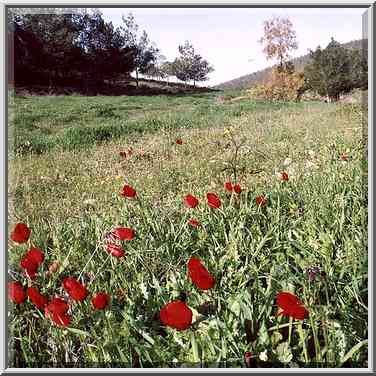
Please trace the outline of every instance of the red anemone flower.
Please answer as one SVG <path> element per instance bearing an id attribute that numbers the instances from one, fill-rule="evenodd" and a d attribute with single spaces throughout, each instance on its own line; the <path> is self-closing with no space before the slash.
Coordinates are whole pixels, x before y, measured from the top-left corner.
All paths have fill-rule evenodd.
<path id="1" fill-rule="evenodd" d="M 190 327 L 192 320 L 193 315 L 191 310 L 186 303 L 179 300 L 178 300 L 165 304 L 160 311 L 159 316 L 162 323 L 167 326 L 174 328 L 178 330 L 184 330 Z"/>
<path id="2" fill-rule="evenodd" d="M 194 284 L 199 288 L 205 290 L 212 288 L 215 284 L 215 279 L 202 264 L 201 260 L 195 257 L 191 257 L 188 263 L 188 272 L 189 276 Z"/>
<path id="3" fill-rule="evenodd" d="M 11 234 L 11 239 L 16 242 L 21 244 L 27 242 L 30 236 L 31 232 L 30 228 L 25 224 L 23 223 L 17 223 L 12 233 Z"/>
<path id="4" fill-rule="evenodd" d="M 44 261 L 44 253 L 38 248 L 33 247 L 25 254 L 24 258 L 20 261 L 20 266 L 25 269 L 27 274 L 30 278 L 34 278 L 36 276 L 39 265 Z"/>
<path id="5" fill-rule="evenodd" d="M 113 230 L 112 231 L 116 238 L 123 241 L 124 240 L 131 240 L 133 239 L 135 235 L 135 231 L 133 229 L 129 228 L 126 228 L 120 227 Z"/>
<path id="6" fill-rule="evenodd" d="M 105 247 L 106 251 L 111 255 L 115 257 L 121 257 L 125 256 L 125 251 L 118 245 L 114 243 L 109 243 L 105 245 Z"/>
<path id="7" fill-rule="evenodd" d="M 106 293 L 98 293 L 92 299 L 92 303 L 95 309 L 100 310 L 102 310 L 106 308 L 110 301 L 110 296 Z"/>
<path id="8" fill-rule="evenodd" d="M 242 191 L 240 184 L 235 184 L 233 187 L 234 190 L 236 194 L 240 194 Z"/>
<path id="9" fill-rule="evenodd" d="M 245 364 L 247 368 L 251 368 L 251 367 L 255 366 L 255 362 L 253 358 L 253 354 L 251 352 L 247 351 L 244 354 L 244 358 Z"/>
<path id="10" fill-rule="evenodd" d="M 132 187 L 128 185 L 124 185 L 121 195 L 124 197 L 129 198 L 131 199 L 136 197 L 137 193 L 135 189 Z"/>
<path id="11" fill-rule="evenodd" d="M 233 186 L 231 182 L 229 181 L 227 182 L 226 182 L 224 186 L 225 190 L 229 191 L 227 192 L 232 192 L 234 187 Z"/>
<path id="12" fill-rule="evenodd" d="M 78 301 L 83 301 L 86 297 L 88 295 L 88 291 L 84 285 L 83 285 L 77 280 L 71 277 L 68 277 L 63 280 L 63 286 L 73 300 Z"/>
<path id="13" fill-rule="evenodd" d="M 279 180 L 283 181 L 287 181 L 289 180 L 289 176 L 287 172 L 285 171 L 283 171 L 279 173 L 278 176 Z"/>
<path id="14" fill-rule="evenodd" d="M 38 289 L 33 287 L 29 287 L 27 290 L 27 294 L 32 303 L 37 307 L 37 308 L 42 309 L 48 304 L 48 298 L 40 293 Z"/>
<path id="15" fill-rule="evenodd" d="M 16 304 L 20 304 L 24 302 L 26 298 L 26 293 L 24 288 L 20 282 L 9 282 L 8 285 L 8 296 L 10 300 Z"/>
<path id="16" fill-rule="evenodd" d="M 209 207 L 217 209 L 220 208 L 221 204 L 221 201 L 218 196 L 214 193 L 207 193 L 207 202 L 209 206 Z"/>
<path id="17" fill-rule="evenodd" d="M 278 315 L 286 316 L 291 317 L 298 320 L 303 320 L 309 316 L 309 312 L 304 306 L 302 302 L 293 294 L 288 292 L 279 292 L 276 297 L 277 305 L 282 311 Z"/>
<path id="18" fill-rule="evenodd" d="M 63 299 L 55 297 L 52 300 L 45 308 L 45 315 L 46 317 L 50 317 L 55 324 L 59 326 L 67 326 L 71 323 L 71 318 L 67 313 L 69 306 Z"/>
<path id="19" fill-rule="evenodd" d="M 256 202 L 257 206 L 264 207 L 262 206 L 266 206 L 267 202 L 268 201 L 266 197 L 261 195 L 262 196 L 257 196 L 256 198 Z"/>
<path id="20" fill-rule="evenodd" d="M 346 154 L 342 154 L 340 157 L 341 160 L 344 161 L 348 161 L 348 156 Z"/>
<path id="21" fill-rule="evenodd" d="M 181 145 L 183 144 L 183 141 L 181 139 L 177 139 L 176 142 L 176 144 Z"/>
<path id="22" fill-rule="evenodd" d="M 189 208 L 196 208 L 198 206 L 199 202 L 197 198 L 190 194 L 189 194 L 185 196 L 184 201 L 185 205 Z"/>
<path id="23" fill-rule="evenodd" d="M 188 225 L 189 224 L 193 227 L 198 227 L 200 225 L 199 221 L 193 218 L 192 218 L 188 221 Z"/>

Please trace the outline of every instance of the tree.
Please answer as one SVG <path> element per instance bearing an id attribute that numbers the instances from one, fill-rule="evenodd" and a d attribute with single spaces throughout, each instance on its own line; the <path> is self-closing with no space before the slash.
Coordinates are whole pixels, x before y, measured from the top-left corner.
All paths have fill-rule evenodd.
<path id="1" fill-rule="evenodd" d="M 173 63 L 173 71 L 175 76 L 179 79 L 185 82 L 189 81 L 193 81 L 195 87 L 196 81 L 203 81 L 208 79 L 207 75 L 215 69 L 205 60 L 198 54 L 196 54 L 193 45 L 186 41 L 184 45 L 179 45 L 179 48 L 178 48 L 180 55 Z"/>
<path id="2" fill-rule="evenodd" d="M 125 27 L 123 27 L 124 35 L 125 40 L 129 48 L 133 49 L 135 52 L 135 63 L 136 83 L 137 87 L 139 83 L 139 73 L 144 74 L 149 70 L 151 66 L 156 60 L 159 50 L 154 44 L 150 42 L 148 35 L 144 29 L 140 37 L 138 34 L 139 27 L 136 23 L 133 15 L 130 13 L 127 17 L 121 16 Z"/>
<path id="3" fill-rule="evenodd" d="M 292 27 L 292 22 L 287 18 L 275 17 L 264 22 L 264 36 L 258 42 L 264 45 L 263 53 L 265 53 L 267 60 L 277 59 L 279 66 L 282 68 L 285 63 L 289 60 L 291 51 L 297 49 L 298 45 L 296 39 L 296 34 Z"/>
<path id="4" fill-rule="evenodd" d="M 322 50 L 319 45 L 315 51 L 310 51 L 311 63 L 305 66 L 304 72 L 306 83 L 306 87 L 318 92 L 320 95 L 328 97 L 330 101 L 337 101 L 339 98 L 341 93 L 349 92 L 354 86 L 354 81 L 352 73 L 351 75 L 352 64 L 350 55 L 348 51 L 332 38 L 331 41 L 326 48 Z"/>

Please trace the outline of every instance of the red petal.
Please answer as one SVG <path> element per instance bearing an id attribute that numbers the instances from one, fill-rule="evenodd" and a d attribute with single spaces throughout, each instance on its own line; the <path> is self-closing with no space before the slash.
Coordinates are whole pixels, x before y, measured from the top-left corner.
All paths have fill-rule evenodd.
<path id="1" fill-rule="evenodd" d="M 122 196 L 123 196 L 127 198 L 132 198 L 136 197 L 136 193 L 137 194 L 135 189 L 128 185 L 124 185 L 122 193 L 121 192 Z"/>
<path id="2" fill-rule="evenodd" d="M 226 182 L 224 186 L 225 188 L 228 192 L 232 192 L 233 190 L 233 186 L 231 182 Z"/>
<path id="3" fill-rule="evenodd" d="M 303 306 L 301 305 L 297 305 L 292 307 L 289 309 L 289 316 L 290 316 L 297 320 L 303 320 L 306 318 L 308 318 L 309 314 L 308 310 Z"/>
<path id="4" fill-rule="evenodd" d="M 45 308 L 45 312 L 46 316 L 53 314 L 51 313 L 59 314 L 63 314 L 67 312 L 69 308 L 69 306 L 62 298 L 56 297 L 52 299 L 52 300 Z"/>
<path id="5" fill-rule="evenodd" d="M 111 231 L 119 240 L 131 240 L 134 238 L 135 234 L 134 230 L 130 228 L 117 228 Z"/>
<path id="6" fill-rule="evenodd" d="M 302 304 L 298 298 L 293 294 L 288 292 L 280 292 L 279 294 L 278 292 L 276 299 L 278 307 L 282 308 L 283 310 L 287 310 L 291 307 L 296 305 L 300 305 Z"/>
<path id="7" fill-rule="evenodd" d="M 41 294 L 40 294 L 39 290 L 33 287 L 29 287 L 27 290 L 27 294 L 30 299 L 35 306 L 40 309 L 43 309 L 48 303 L 48 298 Z"/>
<path id="8" fill-rule="evenodd" d="M 216 209 L 220 207 L 221 205 L 221 201 L 218 196 L 214 193 L 207 193 L 207 199 L 208 205 L 212 208 L 216 208 Z"/>
<path id="9" fill-rule="evenodd" d="M 256 199 L 256 204 L 259 206 L 265 206 L 267 203 L 267 198 L 264 196 L 257 196 Z"/>
<path id="10" fill-rule="evenodd" d="M 188 263 L 188 273 L 193 283 L 199 288 L 205 290 L 212 288 L 215 284 L 215 280 L 213 277 L 203 265 L 199 259 L 192 257 Z"/>
<path id="11" fill-rule="evenodd" d="M 104 293 L 99 293 L 92 299 L 92 303 L 95 309 L 101 310 L 105 308 L 106 308 L 109 303 L 110 299 L 110 297 L 108 294 Z"/>
<path id="12" fill-rule="evenodd" d="M 20 282 L 9 282 L 8 285 L 8 298 L 16 304 L 20 304 L 24 302 L 26 298 L 26 294 L 25 290 L 21 284 Z"/>
<path id="13" fill-rule="evenodd" d="M 189 224 L 194 227 L 198 227 L 200 223 L 195 219 L 193 218 L 189 220 L 188 223 Z"/>
<path id="14" fill-rule="evenodd" d="M 188 306 L 184 302 L 180 301 L 174 301 L 166 304 L 160 311 L 160 320 L 164 325 L 169 326 L 178 330 L 184 330 L 190 327 L 192 320 L 192 316 L 193 318 L 192 312 Z"/>
<path id="15" fill-rule="evenodd" d="M 34 247 L 33 248 L 29 248 L 31 249 L 26 253 L 25 257 L 33 261 L 38 265 L 40 265 L 44 260 L 44 255 L 43 251 L 38 248 Z"/>
<path id="16" fill-rule="evenodd" d="M 184 201 L 185 205 L 190 208 L 194 208 L 198 206 L 199 202 L 197 198 L 190 194 L 189 194 L 185 196 Z"/>
<path id="17" fill-rule="evenodd" d="M 12 233 L 11 234 L 11 239 L 16 242 L 22 244 L 20 243 L 25 243 L 29 239 L 31 232 L 31 231 L 26 224 L 22 223 L 17 223 Z"/>
<path id="18" fill-rule="evenodd" d="M 59 326 L 68 326 L 71 322 L 71 318 L 68 314 L 64 313 L 53 313 L 52 315 L 52 319 L 55 324 Z"/>
<path id="19" fill-rule="evenodd" d="M 115 257 L 123 257 L 125 254 L 125 252 L 120 246 L 113 243 L 107 243 L 105 247 L 107 252 L 111 255 Z"/>
<path id="20" fill-rule="evenodd" d="M 78 301 L 82 301 L 85 299 L 88 294 L 88 292 L 85 286 L 75 279 L 70 277 L 69 277 L 65 279 L 64 278 L 63 284 L 64 288 L 68 293 L 72 299 Z"/>
<path id="21" fill-rule="evenodd" d="M 233 186 L 235 193 L 240 194 L 242 190 L 240 185 L 238 184 L 237 184 Z"/>

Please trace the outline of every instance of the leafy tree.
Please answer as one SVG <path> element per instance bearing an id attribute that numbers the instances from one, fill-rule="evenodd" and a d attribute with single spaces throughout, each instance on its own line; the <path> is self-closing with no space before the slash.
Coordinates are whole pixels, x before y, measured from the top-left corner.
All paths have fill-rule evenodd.
<path id="1" fill-rule="evenodd" d="M 214 69 L 208 62 L 201 57 L 201 55 L 195 53 L 193 45 L 186 41 L 184 45 L 180 45 L 178 49 L 180 54 L 180 55 L 173 63 L 173 71 L 175 76 L 179 79 L 185 82 L 189 81 L 193 81 L 195 87 L 196 81 L 203 81 L 208 79 L 208 74 L 212 72 Z"/>
<path id="2" fill-rule="evenodd" d="M 305 67 L 304 72 L 306 83 L 306 87 L 314 90 L 323 96 L 327 96 L 332 101 L 337 101 L 339 98 L 341 93 L 349 92 L 355 86 L 351 72 L 352 66 L 351 57 L 347 50 L 332 38 L 331 41 L 325 49 L 321 49 L 319 45 L 315 51 L 310 51 L 310 55 L 312 62 Z"/>
<path id="3" fill-rule="evenodd" d="M 139 73 L 146 74 L 151 67 L 156 61 L 159 50 L 154 44 L 150 42 L 148 35 L 144 29 L 140 37 L 138 33 L 139 27 L 136 23 L 133 15 L 130 13 L 127 17 L 123 16 L 122 19 L 125 27 L 123 27 L 124 35 L 125 40 L 129 48 L 133 49 L 135 52 L 135 65 L 136 81 L 137 87 L 139 82 Z"/>
<path id="4" fill-rule="evenodd" d="M 287 18 L 273 17 L 273 18 L 264 22 L 264 36 L 259 41 L 264 47 L 263 52 L 265 53 L 267 60 L 277 59 L 280 67 L 282 68 L 285 63 L 289 60 L 291 51 L 297 49 L 298 45 L 296 39 L 296 34 L 292 27 L 293 27 L 292 22 Z"/>

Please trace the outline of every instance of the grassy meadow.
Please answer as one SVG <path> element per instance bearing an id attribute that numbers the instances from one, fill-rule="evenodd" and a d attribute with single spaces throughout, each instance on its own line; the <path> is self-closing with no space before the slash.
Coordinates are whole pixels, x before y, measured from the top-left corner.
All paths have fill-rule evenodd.
<path id="1" fill-rule="evenodd" d="M 9 137 L 9 229 L 17 222 L 25 222 L 33 230 L 28 244 L 18 245 L 9 241 L 9 272 L 11 278 L 38 287 L 45 296 L 66 296 L 61 284 L 63 277 L 72 276 L 85 283 L 91 294 L 104 290 L 111 295 L 111 304 L 105 311 L 93 311 L 89 296 L 83 303 L 70 303 L 72 323 L 65 328 L 55 327 L 30 301 L 18 306 L 10 303 L 10 366 L 20 367 L 55 366 L 95 367 L 244 367 L 243 353 L 250 351 L 254 367 L 367 367 L 368 333 L 367 192 L 361 105 L 323 102 L 279 103 L 256 102 L 249 99 L 231 100 L 242 93 L 213 93 L 178 96 L 88 97 L 74 96 L 15 96 L 10 98 Z M 187 292 L 187 303 L 193 312 L 193 324 L 188 330 L 179 331 L 159 325 L 158 312 L 164 304 L 178 298 L 182 291 Z M 124 245 L 126 257 L 116 259 L 103 250 L 103 235 L 116 226 L 134 228 L 137 237 Z M 277 316 L 276 293 L 289 290 L 301 299 L 310 314 L 304 321 Z M 187 275 L 187 261 L 192 256 L 199 257 L 216 280 L 215 288 L 205 291 L 196 288 Z M 18 262 L 31 245 L 44 250 L 45 259 L 38 275 L 32 282 L 23 277 Z M 223 204 L 219 209 L 209 208 L 206 202 L 206 192 L 216 192 Z M 137 200 L 127 200 L 119 194 L 125 182 L 137 190 Z M 239 195 L 225 191 L 224 182 L 235 179 L 243 189 Z M 185 208 L 183 199 L 189 192 L 201 201 L 196 209 Z M 268 200 L 266 207 L 256 206 L 255 198 L 264 194 Z M 316 266 L 320 270 L 313 280 L 308 278 L 307 269 Z M 289 181 L 278 180 L 277 172 L 288 171 Z M 196 229 L 186 222 L 195 217 L 201 224 Z M 56 261 L 60 266 L 55 272 L 48 272 L 49 265 Z"/>

